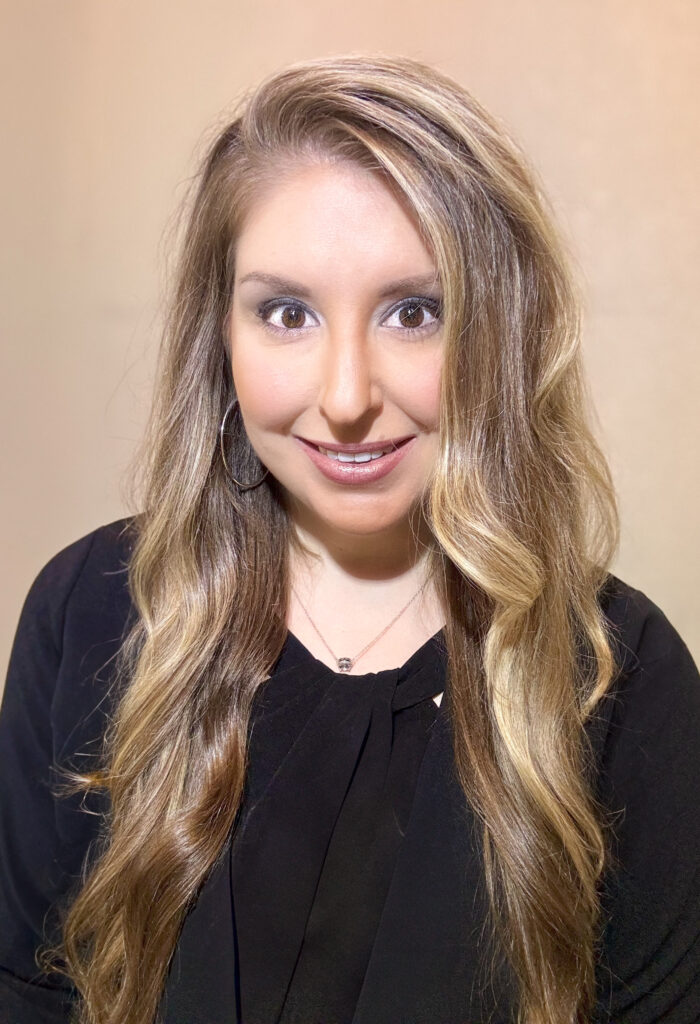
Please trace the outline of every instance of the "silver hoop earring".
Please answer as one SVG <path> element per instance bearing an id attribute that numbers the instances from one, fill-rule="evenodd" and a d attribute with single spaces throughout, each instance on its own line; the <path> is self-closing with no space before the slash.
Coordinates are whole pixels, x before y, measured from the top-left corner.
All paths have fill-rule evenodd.
<path id="1" fill-rule="evenodd" d="M 267 468 L 259 480 L 249 484 L 244 484 L 237 480 L 231 471 L 226 458 L 224 443 L 224 437 L 227 419 L 232 409 L 240 404 L 236 397 L 229 405 L 224 414 L 220 427 L 219 436 L 220 434 L 220 449 L 224 465 L 228 474 L 235 484 L 243 491 L 257 487 L 261 484 L 269 472 Z"/>

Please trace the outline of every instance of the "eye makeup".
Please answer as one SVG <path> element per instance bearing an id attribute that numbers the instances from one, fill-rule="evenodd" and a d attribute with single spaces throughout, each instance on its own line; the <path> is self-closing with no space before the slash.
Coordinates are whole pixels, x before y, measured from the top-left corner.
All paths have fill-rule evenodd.
<path id="1" fill-rule="evenodd" d="M 435 330 L 441 322 L 442 305 L 440 300 L 425 296 L 411 296 L 400 300 L 383 315 L 382 322 L 404 309 L 425 310 L 433 317 L 432 321 L 412 327 L 397 326 L 388 328 L 406 335 L 419 336 Z M 257 305 L 255 312 L 265 329 L 277 334 L 288 335 L 306 329 L 309 325 L 303 324 L 292 327 L 286 327 L 271 323 L 268 317 L 277 310 L 291 309 L 298 313 L 315 318 L 313 311 L 298 299 L 287 296 L 265 300 Z"/>

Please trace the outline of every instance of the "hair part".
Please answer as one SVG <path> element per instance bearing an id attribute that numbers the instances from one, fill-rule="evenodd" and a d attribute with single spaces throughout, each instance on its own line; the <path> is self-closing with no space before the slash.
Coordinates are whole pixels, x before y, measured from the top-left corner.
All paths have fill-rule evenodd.
<path id="1" fill-rule="evenodd" d="M 66 915 L 59 955 L 81 994 L 81 1024 L 152 1024 L 184 917 L 235 827 L 246 775 L 250 719 L 256 690 L 272 670 L 286 638 L 290 546 L 296 540 L 275 479 L 241 495 L 232 488 L 218 453 L 218 426 L 234 392 L 225 338 L 234 282 L 236 241 L 252 204 L 302 161 L 347 161 L 382 176 L 408 205 L 434 258 L 443 290 L 445 348 L 440 397 L 440 454 L 425 490 L 424 511 L 436 544 L 429 554 L 447 616 L 448 691 L 455 762 L 464 797 L 479 818 L 491 925 L 489 967 L 502 957 L 517 980 L 519 1024 L 573 1024 L 587 1020 L 595 999 L 594 973 L 600 909 L 597 886 L 607 858 L 603 814 L 591 790 L 592 753 L 583 727 L 613 679 L 616 667 L 598 598 L 618 543 L 618 514 L 610 471 L 593 435 L 580 349 L 579 301 L 570 264 L 535 175 L 505 129 L 460 86 L 430 66 L 404 57 L 352 54 L 297 63 L 263 80 L 212 143 L 185 209 L 185 230 L 162 343 L 151 421 L 134 465 L 132 494 L 139 496 L 128 582 L 138 618 L 122 646 L 115 686 L 118 695 L 99 773 L 72 777 L 77 787 L 105 787 L 111 801 L 101 846 Z M 260 467 L 245 437 L 232 439 L 229 461 L 244 479 L 255 479 Z"/>

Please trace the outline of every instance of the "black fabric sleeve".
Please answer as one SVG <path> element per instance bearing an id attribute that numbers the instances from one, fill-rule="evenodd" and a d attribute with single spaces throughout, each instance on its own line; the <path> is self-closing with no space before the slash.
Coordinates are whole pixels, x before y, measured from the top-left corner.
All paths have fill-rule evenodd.
<path id="1" fill-rule="evenodd" d="M 71 837 L 61 833 L 55 800 L 50 788 L 57 780 L 51 769 L 57 752 L 53 716 L 57 684 L 63 659 L 66 616 L 73 595 L 91 551 L 96 531 L 64 548 L 45 565 L 32 584 L 22 608 L 12 648 L 0 715 L 0 946 L 0 1021 L 15 1024 L 66 1024 L 70 1019 L 74 992 L 62 974 L 42 975 L 35 958 L 38 947 L 55 936 L 45 932 L 54 902 L 63 895 L 70 878 L 67 868 L 75 870 L 85 852 L 85 834 L 71 844 Z"/>
<path id="2" fill-rule="evenodd" d="M 604 954 L 599 977 L 600 1000 L 594 1021 L 618 1024 L 699 1024 L 700 1010 L 700 675 L 687 646 L 663 612 L 644 593 L 627 586 L 616 616 L 630 641 L 626 650 L 626 668 L 614 692 L 611 720 L 602 762 L 601 793 L 611 815 L 614 861 L 604 885 Z"/>

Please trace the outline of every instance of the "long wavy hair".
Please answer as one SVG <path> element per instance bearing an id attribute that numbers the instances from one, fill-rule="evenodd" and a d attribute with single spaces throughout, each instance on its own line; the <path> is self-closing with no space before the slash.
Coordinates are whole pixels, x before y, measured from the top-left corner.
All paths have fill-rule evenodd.
<path id="1" fill-rule="evenodd" d="M 620 538 L 617 503 L 608 465 L 594 437 L 580 345 L 579 287 L 536 175 L 502 125 L 449 77 L 421 62 L 397 56 L 349 54 L 297 63 L 269 77 L 244 96 L 234 118 L 211 142 L 183 209 L 179 254 L 162 343 L 152 415 L 132 476 L 139 504 L 128 580 L 136 617 L 119 651 L 116 677 L 122 685 L 105 738 L 100 770 L 72 777 L 75 786 L 106 791 L 109 806 L 100 849 L 65 917 L 58 956 L 79 992 L 83 1024 L 152 1024 L 185 916 L 235 828 L 247 768 L 249 723 L 255 691 L 271 672 L 286 638 L 292 528 L 274 478 L 242 493 L 232 486 L 219 453 L 219 424 L 235 393 L 225 340 L 233 287 L 237 236 L 249 205 L 299 160 L 349 161 L 380 174 L 407 199 L 434 258 L 443 290 L 444 341 L 438 459 L 426 487 L 424 508 L 435 543 L 430 555 L 444 609 L 454 758 L 463 793 L 480 822 L 493 957 L 506 956 L 516 978 L 520 1024 L 587 1022 L 595 1002 L 595 969 L 600 925 L 599 882 L 608 860 L 605 819 L 589 777 L 594 755 L 584 727 L 618 668 L 599 597 Z M 244 480 L 254 480 L 261 467 L 243 432 L 231 440 L 227 458 Z"/>

